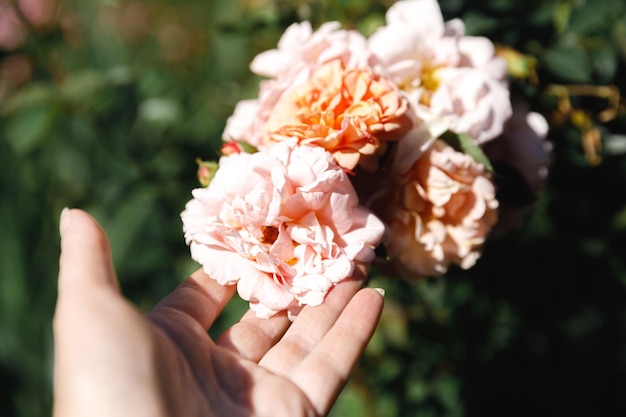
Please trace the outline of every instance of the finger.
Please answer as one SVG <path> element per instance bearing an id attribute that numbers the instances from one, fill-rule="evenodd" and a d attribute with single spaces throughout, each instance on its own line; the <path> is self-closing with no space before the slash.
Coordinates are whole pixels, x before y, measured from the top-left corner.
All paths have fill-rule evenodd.
<path id="1" fill-rule="evenodd" d="M 316 307 L 307 306 L 303 309 L 280 341 L 259 361 L 260 365 L 273 372 L 280 375 L 289 375 L 302 360 L 307 356 L 333 325 L 349 301 L 363 284 L 363 279 L 349 279 L 338 284 L 329 291 L 323 303 Z"/>
<path id="2" fill-rule="evenodd" d="M 58 289 L 58 296 L 53 323 L 56 350 L 69 358 L 75 355 L 76 347 L 91 344 L 90 333 L 95 323 L 107 322 L 101 318 L 110 318 L 121 312 L 138 320 L 141 318 L 120 294 L 118 285 L 112 262 L 109 242 L 103 230 L 93 218 L 80 209 L 64 209 L 60 220 L 61 250 Z"/>
<path id="3" fill-rule="evenodd" d="M 94 219 L 86 213 L 77 209 L 64 209 L 60 218 L 61 250 L 58 289 L 58 298 L 53 321 L 54 348 L 54 415 L 64 415 L 64 408 L 68 405 L 93 409 L 93 401 L 82 401 L 96 393 L 96 397 L 107 390 L 102 388 L 115 386 L 120 393 L 128 392 L 127 387 L 120 388 L 114 375 L 118 375 L 115 363 L 120 363 L 116 360 L 138 349 L 143 335 L 140 324 L 143 317 L 127 303 L 120 294 L 112 263 L 109 245 L 106 235 Z M 118 349 L 118 344 L 106 343 L 111 340 L 125 340 L 133 350 Z"/>
<path id="4" fill-rule="evenodd" d="M 266 354 L 268 350 L 278 342 L 290 325 L 291 322 L 284 311 L 268 319 L 262 319 L 257 317 L 253 311 L 248 310 L 241 320 L 222 334 L 215 343 L 235 353 L 241 357 L 252 361 L 257 362 Z"/>
<path id="5" fill-rule="evenodd" d="M 363 289 L 354 296 L 334 325 L 312 351 L 290 375 L 290 379 L 305 393 L 317 411 L 317 415 L 326 415 L 343 387 L 372 336 L 378 323 L 383 307 L 383 298 L 377 290 L 371 289 Z"/>
<path id="6" fill-rule="evenodd" d="M 172 315 L 188 317 L 197 322 L 207 332 L 233 295 L 236 289 L 234 285 L 228 286 L 224 286 L 218 283 L 207 275 L 202 269 L 198 269 L 171 293 L 160 301 L 148 315 L 149 318 L 159 321 L 164 318 Z"/>
<path id="7" fill-rule="evenodd" d="M 99 291 L 103 289 L 112 292 L 120 292 L 112 263 L 111 254 L 108 240 L 104 232 L 95 220 L 82 210 L 74 209 L 64 209 L 61 215 L 60 223 L 61 243 L 61 250 L 58 289 L 59 302 L 68 297 L 84 297 L 90 295 L 94 290 Z"/>

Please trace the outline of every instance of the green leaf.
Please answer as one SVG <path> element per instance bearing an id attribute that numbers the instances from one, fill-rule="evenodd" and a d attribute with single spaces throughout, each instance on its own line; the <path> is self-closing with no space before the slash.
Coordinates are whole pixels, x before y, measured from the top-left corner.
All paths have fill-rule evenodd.
<path id="1" fill-rule="evenodd" d="M 109 84 L 107 77 L 103 74 L 96 71 L 90 70 L 72 74 L 65 80 L 61 86 L 61 92 L 65 99 L 74 104 L 81 105 L 93 105 Z"/>
<path id="2" fill-rule="evenodd" d="M 596 48 L 590 51 L 591 59 L 593 66 L 594 73 L 596 76 L 599 82 L 606 83 L 611 83 L 617 71 L 618 63 L 618 58 L 616 50 L 612 45 L 603 43 Z"/>
<path id="3" fill-rule="evenodd" d="M 54 102 L 41 102 L 25 108 L 15 113 L 6 120 L 5 132 L 7 140 L 14 150 L 17 155 L 24 155 L 32 151 L 42 144 L 46 138 L 56 116 L 57 111 L 57 107 Z"/>
<path id="4" fill-rule="evenodd" d="M 104 228 L 108 233 L 111 245 L 112 257 L 115 262 L 120 268 L 124 268 L 124 262 L 133 262 L 134 255 L 132 251 L 134 243 L 141 241 L 146 234 L 144 229 L 155 226 L 148 223 L 150 211 L 146 208 L 156 206 L 156 196 L 154 190 L 144 187 L 129 194 L 127 198 L 120 202 L 117 208 L 114 216 L 103 216 L 100 221 Z M 91 212 L 96 214 L 96 209 Z"/>
<path id="5" fill-rule="evenodd" d="M 566 82 L 576 82 L 583 83 L 591 81 L 591 63 L 588 54 L 582 48 L 577 45 L 558 45 L 549 49 L 542 58 L 541 64 L 554 75 Z"/>
<path id="6" fill-rule="evenodd" d="M 0 282 L 0 324 L 4 327 L 19 327 L 19 322 L 26 317 L 21 310 L 26 303 L 27 296 L 28 292 L 27 287 L 28 279 L 23 261 L 27 258 L 24 255 L 25 246 L 22 241 L 24 236 L 19 233 L 20 231 L 13 222 L 7 222 L 3 227 L 3 232 L 0 236 L 0 250 L 3 255 L 3 261 L 0 265 L 0 273 L 3 278 Z M 5 219 L 11 218 L 12 214 L 12 210 L 7 206 L 0 208 L 0 216 Z"/>
<path id="7" fill-rule="evenodd" d="M 477 162 L 483 165 L 488 172 L 495 172 L 489 159 L 480 147 L 470 136 L 463 134 L 458 134 L 451 131 L 447 131 L 439 137 L 456 150 L 464 153 L 472 157 Z"/>
<path id="8" fill-rule="evenodd" d="M 626 16 L 623 16 L 619 21 L 615 22 L 612 33 L 613 42 L 614 42 L 617 51 L 624 59 L 626 56 Z"/>
<path id="9" fill-rule="evenodd" d="M 572 12 L 571 8 L 571 4 L 564 2 L 555 4 L 553 12 L 553 22 L 556 29 L 557 33 L 563 33 L 566 29 Z"/>
<path id="10" fill-rule="evenodd" d="M 566 29 L 570 32 L 578 34 L 588 34 L 593 32 L 605 30 L 610 28 L 611 17 L 618 15 L 618 3 L 613 0 L 596 0 L 592 2 L 585 2 L 580 6 L 572 10 L 569 23 Z"/>
<path id="11" fill-rule="evenodd" d="M 177 125 L 183 119 L 183 111 L 180 105 L 176 101 L 165 98 L 159 98 L 155 97 L 144 100 L 139 107 L 139 120 L 155 127 L 169 127 Z"/>
<path id="12" fill-rule="evenodd" d="M 359 390 L 357 385 L 351 381 L 350 381 L 341 393 L 329 414 L 329 417 L 359 417 L 368 415 L 367 408 L 367 400 Z"/>
<path id="13" fill-rule="evenodd" d="M 468 11 L 463 17 L 463 21 L 465 25 L 466 30 L 466 34 L 471 35 L 484 35 L 492 31 L 498 27 L 498 20 L 485 14 L 473 11 Z"/>
<path id="14" fill-rule="evenodd" d="M 13 97 L 7 103 L 0 103 L 5 105 L 2 109 L 2 114 L 9 116 L 13 113 L 54 101 L 56 99 L 57 93 L 52 85 L 43 83 L 32 83 Z"/>
<path id="15" fill-rule="evenodd" d="M 626 205 L 625 205 L 615 214 L 611 222 L 611 229 L 620 230 L 626 230 Z"/>

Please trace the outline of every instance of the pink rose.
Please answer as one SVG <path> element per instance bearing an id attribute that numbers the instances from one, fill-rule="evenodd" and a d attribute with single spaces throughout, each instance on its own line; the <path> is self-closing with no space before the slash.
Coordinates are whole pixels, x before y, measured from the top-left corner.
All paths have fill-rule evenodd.
<path id="1" fill-rule="evenodd" d="M 233 114 L 227 119 L 225 128 L 222 137 L 223 141 L 228 142 L 245 142 L 258 149 L 262 149 L 264 140 L 263 129 L 264 120 L 268 115 L 262 115 L 259 106 L 259 99 L 246 99 L 238 102 L 235 107 Z"/>
<path id="2" fill-rule="evenodd" d="M 458 44 L 461 60 L 458 66 L 463 68 L 474 68 L 480 70 L 488 75 L 492 79 L 505 83 L 507 79 L 507 65 L 506 60 L 496 55 L 494 44 L 488 39 L 484 37 L 472 36 L 462 36 L 459 40 Z"/>
<path id="3" fill-rule="evenodd" d="M 379 201 L 377 209 L 389 228 L 385 241 L 386 249 L 393 267 L 405 278 L 409 279 L 444 274 L 452 263 L 466 269 L 472 267 L 480 255 L 482 246 L 497 218 L 498 202 L 495 198 L 495 187 L 483 165 L 476 162 L 472 157 L 456 151 L 441 140 L 437 140 L 417 161 L 413 167 L 387 196 Z"/>
<path id="4" fill-rule="evenodd" d="M 26 37 L 26 29 L 22 21 L 21 22 L 13 7 L 8 0 L 0 0 L 0 50 L 13 50 L 20 46 L 24 41 Z"/>
<path id="5" fill-rule="evenodd" d="M 48 24 L 54 19 L 58 5 L 56 0 L 19 0 L 19 5 L 22 12 L 31 24 L 37 27 L 44 26 Z"/>
<path id="6" fill-rule="evenodd" d="M 440 86 L 430 95 L 428 106 L 431 112 L 449 121 L 450 130 L 470 136 L 480 145 L 492 140 L 502 133 L 505 124 L 512 112 L 508 88 L 484 72 L 469 68 L 442 68 L 435 73 Z"/>
<path id="7" fill-rule="evenodd" d="M 443 66 L 458 66 L 461 57 L 458 45 L 458 39 L 460 35 L 445 26 L 437 0 L 405 0 L 396 2 L 386 11 L 386 25 L 379 28 L 369 37 L 368 42 L 370 49 L 396 82 L 408 88 L 416 88 L 421 85 L 420 78 L 421 73 L 429 68 Z"/>
<path id="8" fill-rule="evenodd" d="M 208 275 L 223 285 L 237 284 L 238 294 L 247 301 L 259 317 L 268 317 L 286 309 L 292 318 L 305 305 L 319 305 L 332 286 L 354 274 L 355 262 L 369 263 L 374 259 L 374 249 L 383 235 L 384 225 L 370 211 L 360 206 L 356 193 L 345 173 L 321 147 L 295 146 L 295 142 L 281 142 L 268 150 L 252 154 L 238 153 L 220 158 L 218 171 L 208 187 L 192 190 L 193 198 L 181 214 L 186 241 L 190 246 L 192 258 L 201 264 Z"/>
<path id="9" fill-rule="evenodd" d="M 278 43 L 278 48 L 263 52 L 256 56 L 251 64 L 252 71 L 259 75 L 270 78 L 283 79 L 298 79 L 302 81 L 308 79 L 311 73 L 324 64 L 339 59 L 347 68 L 364 68 L 369 67 L 373 58 L 367 47 L 367 41 L 359 32 L 352 30 L 342 30 L 339 22 L 326 22 L 313 32 L 310 22 L 293 23 L 287 28 Z M 305 73 L 299 77 L 299 73 Z"/>
<path id="10" fill-rule="evenodd" d="M 533 200 L 543 189 L 547 180 L 551 157 L 552 145 L 547 139 L 549 127 L 547 121 L 541 114 L 529 111 L 526 103 L 517 100 L 513 101 L 513 115 L 506 124 L 504 132 L 497 140 L 490 142 L 485 146 L 484 151 L 493 163 L 503 163 L 512 168 L 520 177 L 524 184 L 517 185 L 528 189 L 525 194 L 531 193 L 525 202 L 514 202 L 502 201 L 500 210 L 501 214 L 498 224 L 498 231 L 502 232 L 511 229 L 520 227 L 528 210 L 532 205 Z M 523 192 L 513 188 L 510 192 L 516 197 Z M 504 183 L 504 187 L 509 185 Z"/>
<path id="11" fill-rule="evenodd" d="M 0 0 L 0 50 L 10 51 L 16 49 L 22 45 L 26 38 L 27 34 L 27 27 L 13 8 L 17 7 L 30 26 L 37 28 L 47 25 L 54 19 L 57 6 L 57 2 L 49 0 L 20 0 L 12 5 L 10 0 Z"/>
<path id="12" fill-rule="evenodd" d="M 543 188 L 545 184 L 551 159 L 551 143 L 546 140 L 549 128 L 547 121 L 541 114 L 529 111 L 526 103 L 519 101 L 513 101 L 513 115 L 508 121 L 504 132 L 499 139 L 488 144 L 484 149 L 491 161 L 503 161 L 509 164 L 519 172 L 534 193 L 539 193 Z"/>
<path id="13" fill-rule="evenodd" d="M 504 123 L 511 116 L 511 108 L 506 80 L 506 62 L 496 55 L 492 42 L 485 38 L 464 36 L 464 24 L 458 19 L 445 23 L 436 0 L 406 0 L 393 3 L 386 15 L 387 24 L 376 31 L 369 39 L 369 47 L 380 63 L 380 71 L 405 91 L 420 117 L 429 112 L 446 119 L 455 132 L 468 134 L 481 145 L 497 137 L 502 131 Z"/>

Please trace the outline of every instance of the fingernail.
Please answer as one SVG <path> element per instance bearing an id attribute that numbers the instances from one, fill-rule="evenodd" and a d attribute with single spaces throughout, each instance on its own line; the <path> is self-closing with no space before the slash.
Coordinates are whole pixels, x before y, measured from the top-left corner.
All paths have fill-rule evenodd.
<path id="1" fill-rule="evenodd" d="M 385 290 L 382 288 L 372 288 L 376 291 L 383 297 L 385 296 Z"/>
<path id="2" fill-rule="evenodd" d="M 61 236 L 62 237 L 65 231 L 69 228 L 71 221 L 71 216 L 70 209 L 66 207 L 62 210 L 60 217 L 59 227 L 59 231 Z"/>

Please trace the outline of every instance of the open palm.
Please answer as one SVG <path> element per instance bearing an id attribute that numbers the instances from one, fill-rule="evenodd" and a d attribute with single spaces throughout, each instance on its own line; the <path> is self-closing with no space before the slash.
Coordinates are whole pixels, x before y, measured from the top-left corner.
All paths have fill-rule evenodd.
<path id="1" fill-rule="evenodd" d="M 55 347 L 54 412 L 55 417 L 88 416 L 256 416 L 281 417 L 325 415 L 332 405 L 373 333 L 382 309 L 383 299 L 374 289 L 360 289 L 363 280 L 348 280 L 332 288 L 322 306 L 304 308 L 292 324 L 283 313 L 267 320 L 256 318 L 251 310 L 214 342 L 206 333 L 235 291 L 234 287 L 222 287 L 199 270 L 186 280 L 145 316 L 120 295 L 106 235 L 93 219 L 84 212 L 74 209 L 65 212 L 61 222 L 62 248 L 59 278 L 59 292 L 54 322 Z"/>

